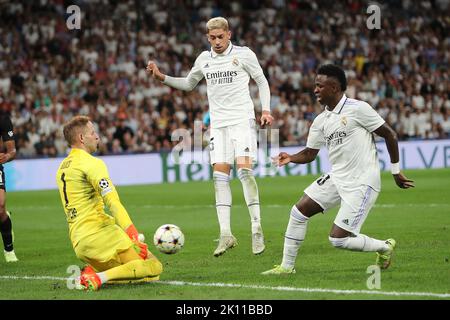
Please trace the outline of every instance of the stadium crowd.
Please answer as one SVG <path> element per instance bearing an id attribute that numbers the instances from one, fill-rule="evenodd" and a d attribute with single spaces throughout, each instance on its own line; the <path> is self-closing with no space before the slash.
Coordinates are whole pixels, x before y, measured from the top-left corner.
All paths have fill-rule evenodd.
<path id="1" fill-rule="evenodd" d="M 397 132 L 401 140 L 418 139 L 441 139 L 450 137 L 450 83 L 449 78 L 450 40 L 448 11 L 450 7 L 449 0 L 397 1 L 382 1 L 380 29 L 369 29 L 367 23 L 369 2 L 360 0 L 330 1 L 307 0 L 229 1 L 170 0 L 149 2 L 106 0 L 77 1 L 49 0 L 31 1 L 21 0 L 0 4 L 0 110 L 10 113 L 15 129 L 18 158 L 63 156 L 67 150 L 62 134 L 62 124 L 76 114 L 89 115 L 97 125 L 102 142 L 101 154 L 131 153 L 169 151 L 176 142 L 171 142 L 171 133 L 179 127 L 193 131 L 194 120 L 202 121 L 208 110 L 205 81 L 190 93 L 173 90 L 151 79 L 144 70 L 149 59 L 156 60 L 162 72 L 176 76 L 186 76 L 200 51 L 209 50 L 205 32 L 205 23 L 212 16 L 223 16 L 229 19 L 234 44 L 249 46 L 255 52 L 268 79 L 271 90 L 271 108 L 276 121 L 274 128 L 279 128 L 281 146 L 304 145 L 310 123 L 323 108 L 315 101 L 313 93 L 315 70 L 322 63 L 337 63 L 345 68 L 348 79 L 347 96 L 369 102 Z M 65 11 L 70 4 L 77 4 L 82 12 L 80 29 L 69 30 L 66 21 L 71 14 Z M 255 83 L 250 88 L 257 110 L 261 110 Z"/>

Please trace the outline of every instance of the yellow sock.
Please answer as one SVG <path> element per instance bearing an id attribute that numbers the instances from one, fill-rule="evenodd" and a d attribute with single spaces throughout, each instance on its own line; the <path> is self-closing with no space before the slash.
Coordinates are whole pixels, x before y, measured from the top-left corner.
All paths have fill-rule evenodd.
<path id="1" fill-rule="evenodd" d="M 138 279 L 146 277 L 152 277 L 160 275 L 162 272 L 162 265 L 157 258 L 151 258 L 146 260 L 133 260 L 127 263 L 122 265 L 105 271 L 106 279 L 107 280 L 134 279 Z"/>

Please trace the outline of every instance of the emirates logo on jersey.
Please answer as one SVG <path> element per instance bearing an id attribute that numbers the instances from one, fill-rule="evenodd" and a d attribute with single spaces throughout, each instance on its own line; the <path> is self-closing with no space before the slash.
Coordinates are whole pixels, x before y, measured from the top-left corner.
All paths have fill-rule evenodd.
<path id="1" fill-rule="evenodd" d="M 205 76 L 208 85 L 215 85 L 228 84 L 233 83 L 233 78 L 237 76 L 238 72 L 236 71 L 231 71 L 227 70 L 229 71 L 205 72 Z"/>
<path id="2" fill-rule="evenodd" d="M 332 147 L 337 146 L 343 144 L 343 140 L 346 136 L 347 135 L 345 131 L 337 131 L 326 137 L 325 138 L 327 147 Z"/>

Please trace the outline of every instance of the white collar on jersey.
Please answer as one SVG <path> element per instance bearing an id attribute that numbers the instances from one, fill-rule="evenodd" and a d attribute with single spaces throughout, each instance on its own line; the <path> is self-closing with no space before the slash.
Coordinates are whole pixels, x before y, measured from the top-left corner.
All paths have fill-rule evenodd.
<path id="1" fill-rule="evenodd" d="M 223 53 L 219 54 L 214 51 L 212 47 L 210 51 L 211 53 L 211 57 L 214 58 L 218 56 L 223 56 L 227 55 L 231 52 L 233 48 L 233 45 L 230 40 L 229 43 L 229 44 L 227 48 Z"/>
<path id="2" fill-rule="evenodd" d="M 347 99 L 347 97 L 344 92 L 342 97 L 336 106 L 332 111 L 328 110 L 328 106 L 326 106 L 326 110 L 330 112 L 337 113 L 335 114 L 340 114 L 345 103 Z"/>

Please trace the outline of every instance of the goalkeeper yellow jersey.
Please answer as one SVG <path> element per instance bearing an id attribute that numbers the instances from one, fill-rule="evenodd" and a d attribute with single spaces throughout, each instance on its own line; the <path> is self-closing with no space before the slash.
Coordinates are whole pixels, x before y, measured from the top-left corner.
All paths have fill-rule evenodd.
<path id="1" fill-rule="evenodd" d="M 69 235 L 74 248 L 82 238 L 98 232 L 104 227 L 115 223 L 115 218 L 107 214 L 104 209 L 105 205 L 104 199 L 112 198 L 108 200 L 110 206 L 113 197 L 118 202 L 122 210 L 124 210 L 120 203 L 117 193 L 110 179 L 106 165 L 102 160 L 93 156 L 81 149 L 73 148 L 69 154 L 60 165 L 56 175 L 56 179 L 62 203 L 66 216 L 69 227 Z M 126 216 L 129 220 L 128 215 L 125 210 Z"/>

